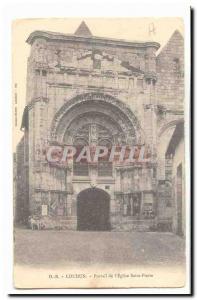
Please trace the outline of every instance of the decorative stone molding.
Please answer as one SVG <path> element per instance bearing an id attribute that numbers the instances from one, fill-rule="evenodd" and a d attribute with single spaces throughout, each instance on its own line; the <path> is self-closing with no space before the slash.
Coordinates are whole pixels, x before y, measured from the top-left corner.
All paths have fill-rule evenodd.
<path id="1" fill-rule="evenodd" d="M 86 113 L 85 107 L 88 103 L 88 110 L 102 113 L 112 119 L 117 123 L 124 133 L 130 134 L 134 131 L 136 138 L 136 142 L 139 140 L 144 141 L 144 137 L 141 129 L 139 121 L 127 105 L 116 98 L 108 94 L 98 93 L 93 92 L 91 93 L 87 93 L 78 95 L 71 99 L 66 102 L 60 109 L 56 114 L 52 122 L 51 129 L 51 139 L 56 140 L 59 134 L 58 130 L 60 129 L 60 125 L 63 119 L 66 115 L 70 113 L 70 119 L 74 119 L 75 116 L 72 109 L 78 110 L 83 110 L 83 113 Z M 65 129 L 69 124 L 64 124 Z"/>
<path id="2" fill-rule="evenodd" d="M 88 43 L 95 44 L 103 44 L 105 47 L 111 45 L 115 46 L 128 47 L 146 48 L 151 47 L 149 48 L 154 48 L 158 50 L 160 46 L 160 44 L 156 42 L 131 42 L 123 40 L 98 37 L 93 36 L 89 37 L 84 37 L 53 32 L 45 31 L 35 31 L 31 33 L 26 41 L 28 43 L 32 45 L 35 40 L 38 39 L 45 39 L 46 41 L 67 42 L 72 41 L 77 42 L 75 41 L 81 42 L 85 42 L 87 45 Z"/>

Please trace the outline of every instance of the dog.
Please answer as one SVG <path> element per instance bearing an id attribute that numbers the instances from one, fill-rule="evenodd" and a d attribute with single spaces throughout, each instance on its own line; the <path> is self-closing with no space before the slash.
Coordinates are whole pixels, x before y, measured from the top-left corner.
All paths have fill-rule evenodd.
<path id="1" fill-rule="evenodd" d="M 34 217 L 30 216 L 29 219 L 30 228 L 33 230 L 37 230 L 35 229 L 39 230 L 42 229 L 42 224 L 41 220 L 33 218 Z"/>

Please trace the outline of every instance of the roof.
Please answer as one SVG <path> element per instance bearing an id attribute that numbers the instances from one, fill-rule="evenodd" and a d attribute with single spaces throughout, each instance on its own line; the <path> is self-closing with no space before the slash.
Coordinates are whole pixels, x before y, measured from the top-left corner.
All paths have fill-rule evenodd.
<path id="1" fill-rule="evenodd" d="M 92 35 L 91 31 L 90 30 L 84 21 L 83 20 L 75 32 L 74 35 L 78 36 L 82 36 L 91 37 Z"/>
<path id="2" fill-rule="evenodd" d="M 169 39 L 165 44 L 164 46 L 159 48 L 156 54 L 158 58 L 161 53 L 162 55 L 163 50 L 165 50 L 168 46 L 171 41 L 175 39 L 183 40 L 184 42 L 184 39 L 182 35 L 179 31 L 180 30 L 175 30 L 172 35 L 171 35 Z"/>
<path id="3" fill-rule="evenodd" d="M 157 49 L 155 50 L 159 49 L 160 45 L 159 43 L 151 41 L 130 41 L 122 39 L 116 39 L 112 38 L 102 37 L 93 36 L 90 30 L 84 21 L 79 25 L 79 26 L 75 32 L 74 34 L 65 34 L 57 32 L 45 31 L 38 30 L 31 33 L 29 36 L 26 41 L 27 43 L 32 44 L 36 38 L 43 38 L 49 41 L 53 41 L 66 42 L 71 41 L 76 42 L 82 42 L 94 44 L 99 44 L 116 46 L 125 47 L 138 47 L 140 48 L 153 47 Z"/>
<path id="4" fill-rule="evenodd" d="M 28 111 L 28 106 L 25 106 L 23 113 L 21 126 L 21 130 L 24 129 L 28 129 L 29 118 Z"/>

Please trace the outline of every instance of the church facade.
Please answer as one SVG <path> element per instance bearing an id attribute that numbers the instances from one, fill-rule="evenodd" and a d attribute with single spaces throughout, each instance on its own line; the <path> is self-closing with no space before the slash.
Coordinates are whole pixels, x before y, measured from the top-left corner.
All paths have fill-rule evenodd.
<path id="1" fill-rule="evenodd" d="M 26 41 L 31 48 L 27 69 L 27 100 L 22 123 L 24 136 L 17 149 L 16 160 L 18 156 L 18 171 L 21 175 L 16 185 L 16 221 L 25 220 L 31 215 L 36 216 L 42 220 L 45 228 L 59 228 L 71 230 L 146 230 L 163 227 L 170 228 L 174 212 L 171 174 L 171 157 L 166 157 L 166 149 L 177 124 L 183 120 L 184 81 L 183 66 L 183 38 L 177 30 L 159 53 L 160 44 L 153 42 L 136 42 L 97 37 L 93 36 L 87 25 L 83 22 L 72 36 L 59 33 L 39 31 L 32 32 Z M 94 164 L 72 161 L 63 167 L 52 165 L 46 160 L 46 149 L 52 145 L 99 146 L 106 146 L 110 148 L 114 145 L 146 146 L 150 151 L 151 156 L 148 162 L 129 165 L 103 161 Z"/>

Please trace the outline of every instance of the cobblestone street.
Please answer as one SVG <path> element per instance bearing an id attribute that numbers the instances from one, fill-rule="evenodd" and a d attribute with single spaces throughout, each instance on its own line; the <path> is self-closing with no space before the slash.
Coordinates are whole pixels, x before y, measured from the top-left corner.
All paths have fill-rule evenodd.
<path id="1" fill-rule="evenodd" d="M 80 265 L 105 264 L 126 264 L 131 266 L 140 265 L 149 265 L 162 266 L 179 265 L 183 264 L 184 258 L 184 239 L 170 233 L 124 232 L 89 232 L 67 231 L 33 231 L 25 229 L 15 229 L 15 263 L 42 267 L 47 266 L 63 266 L 69 264 L 76 265 L 80 263 Z"/>

